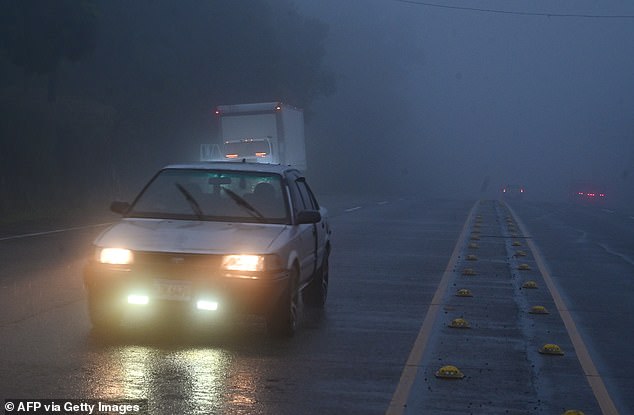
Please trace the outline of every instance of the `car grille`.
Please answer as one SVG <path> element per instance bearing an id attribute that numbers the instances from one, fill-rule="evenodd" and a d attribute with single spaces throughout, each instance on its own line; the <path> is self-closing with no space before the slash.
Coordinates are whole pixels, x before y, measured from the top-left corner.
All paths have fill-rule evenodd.
<path id="1" fill-rule="evenodd" d="M 222 259 L 221 255 L 179 253 L 151 252 L 135 252 L 134 267 L 136 270 L 144 273 L 149 273 L 156 278 L 184 279 L 188 279 L 199 276 L 208 276 L 212 274 L 216 274 L 220 267 Z"/>

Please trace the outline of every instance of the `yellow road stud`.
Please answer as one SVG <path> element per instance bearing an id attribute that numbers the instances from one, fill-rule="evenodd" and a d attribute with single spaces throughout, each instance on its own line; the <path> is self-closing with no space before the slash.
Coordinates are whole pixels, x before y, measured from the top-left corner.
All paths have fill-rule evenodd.
<path id="1" fill-rule="evenodd" d="M 473 295 L 469 289 L 459 289 L 456 294 L 456 296 L 461 297 L 473 297 Z"/>
<path id="2" fill-rule="evenodd" d="M 468 321 L 462 318 L 457 318 L 453 320 L 452 320 L 450 324 L 449 325 L 450 328 L 470 328 L 470 325 Z"/>
<path id="3" fill-rule="evenodd" d="M 451 365 L 447 365 L 440 368 L 435 374 L 436 378 L 451 379 L 460 379 L 464 378 L 464 374 L 455 366 Z"/>
<path id="4" fill-rule="evenodd" d="M 540 305 L 532 306 L 529 312 L 531 314 L 549 314 L 549 312 L 545 307 Z"/>
<path id="5" fill-rule="evenodd" d="M 543 354 L 554 355 L 564 355 L 564 353 L 560 347 L 559 345 L 549 343 L 544 345 L 539 349 L 539 353 Z"/>

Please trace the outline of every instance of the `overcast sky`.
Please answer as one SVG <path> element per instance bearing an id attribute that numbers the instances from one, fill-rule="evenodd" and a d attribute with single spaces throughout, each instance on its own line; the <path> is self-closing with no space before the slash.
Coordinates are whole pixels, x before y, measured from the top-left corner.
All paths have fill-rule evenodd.
<path id="1" fill-rule="evenodd" d="M 333 161 L 342 166 L 352 159 L 362 159 L 382 169 L 405 166 L 395 174 L 434 193 L 478 192 L 484 179 L 489 175 L 492 191 L 505 183 L 524 183 L 532 195 L 557 198 L 573 180 L 593 180 L 621 192 L 633 185 L 634 167 L 634 18 L 547 17 L 461 10 L 416 5 L 390 0 L 297 0 L 300 12 L 318 17 L 330 25 L 328 65 L 339 74 L 338 93 L 313 105 L 314 117 L 308 130 L 313 134 L 350 135 Z M 441 1 L 437 4 L 533 13 L 634 16 L 634 3 L 627 1 Z M 359 122 L 368 130 L 358 129 Z"/>

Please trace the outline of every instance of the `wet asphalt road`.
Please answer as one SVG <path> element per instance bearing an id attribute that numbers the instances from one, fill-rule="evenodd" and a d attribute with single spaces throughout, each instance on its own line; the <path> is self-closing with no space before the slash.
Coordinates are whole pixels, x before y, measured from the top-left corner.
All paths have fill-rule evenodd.
<path id="1" fill-rule="evenodd" d="M 0 319 L 0 391 L 3 398 L 148 399 L 150 413 L 275 414 L 383 414 L 387 410 L 429 305 L 449 261 L 473 202 L 345 198 L 321 198 L 332 215 L 333 243 L 328 303 L 325 312 L 304 308 L 298 333 L 291 340 L 278 340 L 267 337 L 262 320 L 253 318 L 187 324 L 173 320 L 150 325 L 132 319 L 119 334 L 106 339 L 91 333 L 80 274 L 92 239 L 101 228 L 97 227 L 17 239 L 0 239 L 0 303 L 3 309 Z M 632 290 L 632 231 L 627 216 L 610 218 L 612 226 L 594 224 L 607 213 L 596 209 L 581 210 L 577 217 L 560 207 L 537 204 L 512 205 L 534 236 L 573 312 L 622 415 L 634 412 L 633 398 L 626 392 L 634 389 L 632 356 L 614 356 L 612 351 L 625 352 L 631 343 Z M 504 393 L 495 394 L 495 413 L 504 413 Z M 592 266 L 579 258 L 580 252 L 592 259 Z M 595 275 L 600 272 L 604 283 L 597 288 Z M 471 408 L 472 413 L 491 413 L 485 409 Z M 414 388 L 411 394 L 426 396 Z M 570 274 L 570 262 L 577 265 Z"/>
<path id="2" fill-rule="evenodd" d="M 511 206 L 522 219 L 543 255 L 552 275 L 554 281 L 563 296 L 615 405 L 620 415 L 634 414 L 634 356 L 632 349 L 634 336 L 634 212 L 598 206 L 585 206 L 562 204 L 515 203 Z"/>
<path id="3" fill-rule="evenodd" d="M 447 262 L 472 202 L 417 202 L 390 200 L 333 202 L 331 208 L 334 250 L 331 259 L 330 293 L 325 313 L 305 308 L 297 335 L 292 340 L 277 340 L 267 337 L 262 321 L 254 317 L 205 327 L 166 322 L 148 328 L 132 320 L 118 335 L 104 340 L 90 332 L 80 272 L 92 238 L 99 229 L 89 229 L 0 242 L 3 314 L 0 323 L 0 389 L 4 398 L 146 398 L 152 413 L 337 414 L 384 414 L 429 300 Z"/>

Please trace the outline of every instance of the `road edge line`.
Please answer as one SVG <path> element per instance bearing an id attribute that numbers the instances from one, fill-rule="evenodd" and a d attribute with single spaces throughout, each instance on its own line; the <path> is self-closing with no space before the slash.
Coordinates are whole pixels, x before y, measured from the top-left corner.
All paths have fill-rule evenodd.
<path id="1" fill-rule="evenodd" d="M 541 252 L 530 238 L 526 238 L 527 244 L 532 253 L 539 270 L 549 290 L 560 316 L 563 321 L 587 380 L 604 415 L 618 415 L 619 413 L 616 408 L 581 336 L 566 304 L 555 285 Z M 507 204 L 505 204 L 517 224 L 518 224 L 523 235 L 528 235 L 527 228 L 512 208 Z"/>
<path id="2" fill-rule="evenodd" d="M 442 304 L 449 281 L 454 275 L 454 268 L 457 263 L 458 258 L 468 234 L 468 230 L 475 212 L 481 201 L 476 201 L 469 212 L 449 261 L 430 304 L 418 334 L 402 372 L 400 379 L 385 415 L 402 415 L 405 411 L 410 392 L 417 375 L 431 332 L 435 324 L 440 307 Z"/>
<path id="3" fill-rule="evenodd" d="M 103 223 L 88 225 L 78 226 L 47 231 L 37 232 L 25 234 L 11 235 L 10 236 L 0 237 L 0 241 L 13 240 L 18 239 L 22 239 L 32 237 L 42 236 L 59 233 L 67 232 L 71 231 L 88 229 L 110 225 L 116 222 L 107 222 Z"/>

